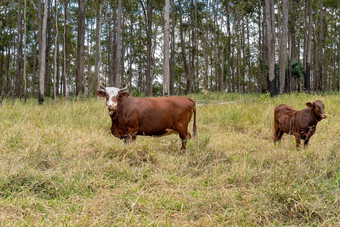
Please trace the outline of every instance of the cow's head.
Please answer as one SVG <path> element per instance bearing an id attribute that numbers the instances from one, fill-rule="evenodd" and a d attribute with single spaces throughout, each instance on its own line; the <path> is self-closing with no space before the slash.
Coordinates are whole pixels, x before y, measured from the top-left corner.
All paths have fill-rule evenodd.
<path id="1" fill-rule="evenodd" d="M 117 107 L 117 94 L 127 89 L 129 87 L 122 88 L 124 89 L 113 87 L 105 87 L 101 86 L 102 88 L 96 91 L 96 95 L 100 97 L 106 97 L 106 103 L 108 108 L 110 112 L 115 111 L 116 111 Z"/>
<path id="2" fill-rule="evenodd" d="M 313 102 L 314 103 L 308 102 L 306 104 L 306 106 L 313 109 L 317 119 L 319 121 L 325 118 L 327 118 L 327 115 L 324 110 L 325 107 L 322 101 L 321 100 L 317 100 Z"/>

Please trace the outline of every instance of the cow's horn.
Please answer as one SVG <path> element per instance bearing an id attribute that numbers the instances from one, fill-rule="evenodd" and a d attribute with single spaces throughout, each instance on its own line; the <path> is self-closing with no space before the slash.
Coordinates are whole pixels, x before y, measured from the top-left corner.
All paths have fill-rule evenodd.
<path id="1" fill-rule="evenodd" d="M 102 84 L 100 80 L 99 82 L 100 88 L 104 89 L 105 91 L 105 88 Z"/>
<path id="2" fill-rule="evenodd" d="M 119 91 L 123 91 L 128 89 L 129 87 L 129 85 L 126 85 L 126 87 L 119 90 Z"/>

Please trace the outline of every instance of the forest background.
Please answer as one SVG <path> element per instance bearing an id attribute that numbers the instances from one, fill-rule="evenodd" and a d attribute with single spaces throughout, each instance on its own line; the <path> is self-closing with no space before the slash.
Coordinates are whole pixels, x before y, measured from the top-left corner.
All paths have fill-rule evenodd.
<path id="1" fill-rule="evenodd" d="M 100 83 L 106 86 L 124 87 L 128 84 L 133 95 L 153 96 L 195 93 L 210 91 L 220 91 L 245 93 L 269 91 L 272 96 L 286 92 L 303 91 L 309 92 L 340 91 L 340 2 L 336 0 L 290 0 L 202 1 L 195 0 L 187 1 L 158 1 L 154 0 L 140 1 L 47 0 L 43 1 L 21 0 L 2 0 L 0 7 L 0 97 L 39 98 L 41 104 L 45 97 L 73 96 L 78 95 L 93 96 Z"/>

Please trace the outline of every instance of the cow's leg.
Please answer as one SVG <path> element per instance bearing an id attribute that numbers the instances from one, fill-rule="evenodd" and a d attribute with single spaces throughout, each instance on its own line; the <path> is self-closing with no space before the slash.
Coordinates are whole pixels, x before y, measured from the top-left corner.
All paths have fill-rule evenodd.
<path id="1" fill-rule="evenodd" d="M 281 138 L 283 134 L 283 131 L 281 131 L 277 124 L 274 123 L 274 145 L 276 145 L 276 142 L 280 141 Z"/>
<path id="2" fill-rule="evenodd" d="M 296 142 L 296 149 L 299 149 L 300 143 L 301 143 L 301 139 L 299 134 L 295 134 Z"/>
<path id="3" fill-rule="evenodd" d="M 175 130 L 179 133 L 180 139 L 181 137 L 182 143 L 181 152 L 185 152 L 186 150 L 187 139 L 191 138 L 190 137 L 190 134 L 188 133 L 187 126 L 179 125 L 179 127 Z"/>
<path id="4" fill-rule="evenodd" d="M 308 135 L 307 135 L 305 140 L 304 141 L 304 148 L 307 148 L 308 146 L 309 140 L 315 132 L 317 130 L 313 130 L 309 131 Z"/>

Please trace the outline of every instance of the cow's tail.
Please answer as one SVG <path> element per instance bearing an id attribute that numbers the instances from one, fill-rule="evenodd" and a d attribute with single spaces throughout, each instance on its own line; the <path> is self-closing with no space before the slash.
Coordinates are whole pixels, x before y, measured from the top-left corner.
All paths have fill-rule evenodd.
<path id="1" fill-rule="evenodd" d="M 194 115 L 193 130 L 193 136 L 195 137 L 197 135 L 196 122 L 196 105 L 194 100 L 194 106 L 193 111 Z"/>

